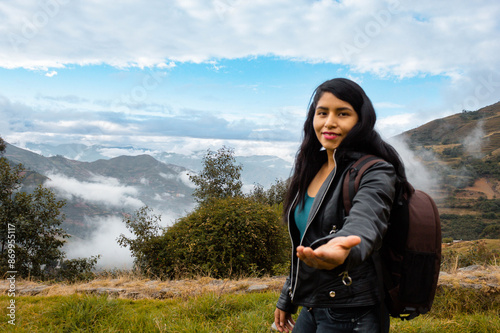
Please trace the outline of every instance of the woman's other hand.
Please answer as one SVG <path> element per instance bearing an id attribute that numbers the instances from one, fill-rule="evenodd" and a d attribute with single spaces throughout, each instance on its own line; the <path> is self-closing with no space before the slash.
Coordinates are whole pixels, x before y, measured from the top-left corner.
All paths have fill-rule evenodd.
<path id="1" fill-rule="evenodd" d="M 293 328 L 293 325 L 295 325 L 295 322 L 292 317 L 291 314 L 277 308 L 276 307 L 275 314 L 275 325 L 279 332 L 292 332 Z"/>

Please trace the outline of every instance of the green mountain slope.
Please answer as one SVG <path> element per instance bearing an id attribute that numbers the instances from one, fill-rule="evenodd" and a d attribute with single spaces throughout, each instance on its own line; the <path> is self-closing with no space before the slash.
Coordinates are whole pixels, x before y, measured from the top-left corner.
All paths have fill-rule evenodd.
<path id="1" fill-rule="evenodd" d="M 417 128 L 402 133 L 399 137 L 404 137 L 411 146 L 423 146 L 430 145 L 435 147 L 439 152 L 439 147 L 445 147 L 451 145 L 463 145 L 470 149 L 470 153 L 480 153 L 484 155 L 492 154 L 497 156 L 500 152 L 500 102 L 483 108 L 476 111 L 466 111 L 443 118 L 432 121 Z M 480 145 L 475 144 L 480 141 Z"/>
<path id="2" fill-rule="evenodd" d="M 432 121 L 402 134 L 397 138 L 407 142 L 409 148 L 415 152 L 417 156 L 426 156 L 420 160 L 428 169 L 433 171 L 439 181 L 439 191 L 433 194 L 438 203 L 443 226 L 443 237 L 450 237 L 455 239 L 500 238 L 500 102 L 474 111 L 467 111 Z"/>

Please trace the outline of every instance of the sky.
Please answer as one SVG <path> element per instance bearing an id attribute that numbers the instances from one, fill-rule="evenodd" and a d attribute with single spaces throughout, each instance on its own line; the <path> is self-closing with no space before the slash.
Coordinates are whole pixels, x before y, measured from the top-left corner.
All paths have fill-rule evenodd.
<path id="1" fill-rule="evenodd" d="M 236 155 L 270 154 L 289 159 L 293 157 L 301 137 L 302 126 L 313 89 L 325 80 L 337 77 L 347 77 L 359 83 L 375 105 L 378 117 L 377 128 L 384 137 L 388 138 L 437 118 L 466 110 L 475 110 L 500 100 L 500 3 L 496 1 L 441 1 L 295 0 L 172 0 L 126 1 L 24 0 L 0 2 L 0 137 L 23 148 L 28 143 L 77 143 L 136 147 L 187 154 L 197 150 L 216 149 L 224 145 L 235 148 Z"/>

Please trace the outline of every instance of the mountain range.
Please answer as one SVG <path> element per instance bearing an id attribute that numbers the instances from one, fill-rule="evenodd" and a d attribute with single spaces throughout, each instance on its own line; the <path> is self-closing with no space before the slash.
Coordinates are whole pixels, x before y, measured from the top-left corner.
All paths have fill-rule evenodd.
<path id="1" fill-rule="evenodd" d="M 200 171 L 206 151 L 200 151 L 187 155 L 129 147 L 88 146 L 80 144 L 63 144 L 56 146 L 41 144 L 27 143 L 24 149 L 8 144 L 4 156 L 14 163 L 22 163 L 27 170 L 25 188 L 41 183 L 53 189 L 58 197 L 67 201 L 64 211 L 66 218 L 63 226 L 70 234 L 83 239 L 91 237 L 107 217 L 116 216 L 121 217 L 147 205 L 162 214 L 174 219 L 184 215 L 194 207 L 192 195 L 193 187 L 189 180 L 189 174 Z M 478 238 L 487 227 L 500 228 L 500 173 L 500 102 L 475 111 L 466 111 L 427 123 L 391 139 L 403 158 L 410 178 L 414 176 L 416 188 L 423 186 L 418 179 L 424 179 L 437 202 L 443 218 L 443 235 L 455 238 Z M 236 156 L 236 161 L 243 166 L 242 178 L 247 190 L 256 183 L 268 188 L 276 179 L 285 179 L 290 175 L 291 164 L 277 156 Z M 461 216 L 474 233 L 467 235 L 460 225 Z M 489 209 L 476 203 L 486 199 Z M 410 149 L 398 148 L 403 141 Z M 479 227 L 470 226 L 476 220 Z M 486 211 L 489 215 L 484 217 Z"/>
<path id="2" fill-rule="evenodd" d="M 189 180 L 189 174 L 197 172 L 201 170 L 205 152 L 200 151 L 188 156 L 174 153 L 162 152 L 152 152 L 145 149 L 126 147 L 87 146 L 79 144 L 64 144 L 57 146 L 41 144 L 30 144 L 28 149 L 23 149 L 7 143 L 6 151 L 4 156 L 14 163 L 21 163 L 27 170 L 25 185 L 29 187 L 42 183 L 54 190 L 58 196 L 67 202 L 63 210 L 66 217 L 64 226 L 67 231 L 78 237 L 85 238 L 92 234 L 95 228 L 95 218 L 128 214 L 145 205 L 167 216 L 172 220 L 183 215 L 195 206 L 192 194 L 193 186 Z M 247 191 L 257 183 L 267 188 L 278 179 L 285 179 L 289 176 L 291 165 L 283 159 L 273 156 L 254 155 L 256 156 L 236 156 L 236 163 L 242 165 L 242 180 Z M 132 155 L 123 155 L 110 158 L 110 149 L 112 153 L 127 152 Z"/>
<path id="3" fill-rule="evenodd" d="M 93 162 L 99 160 L 109 160 L 114 157 L 123 156 L 131 156 L 148 155 L 163 163 L 180 166 L 194 172 L 201 172 L 203 159 L 207 151 L 197 151 L 188 155 L 162 151 L 154 151 L 146 148 L 128 147 L 119 147 L 96 145 L 89 146 L 82 144 L 65 144 L 55 145 L 36 143 L 26 143 L 24 149 L 42 156 L 43 157 L 50 157 L 61 156 L 67 159 L 82 162 Z M 249 185 L 258 184 L 268 187 L 278 179 L 284 179 L 288 178 L 292 167 L 291 163 L 286 161 L 279 157 L 267 155 L 254 155 L 250 156 L 235 156 L 236 163 L 243 165 L 242 176 L 242 182 Z"/>

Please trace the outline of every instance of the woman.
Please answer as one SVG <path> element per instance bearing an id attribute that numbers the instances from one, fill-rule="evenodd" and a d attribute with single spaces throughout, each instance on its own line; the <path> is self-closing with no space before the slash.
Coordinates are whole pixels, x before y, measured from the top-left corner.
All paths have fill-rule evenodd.
<path id="1" fill-rule="evenodd" d="M 275 324 L 280 332 L 322 332 L 382 332 L 388 330 L 389 318 L 382 305 L 376 271 L 370 255 L 381 246 L 397 187 L 406 190 L 408 186 L 403 164 L 394 148 L 382 140 L 374 128 L 376 117 L 373 105 L 360 86 L 350 80 L 338 78 L 324 82 L 315 90 L 304 126 L 303 140 L 296 158 L 293 174 L 284 206 L 284 214 L 288 225 L 293 248 L 290 274 L 285 283 L 275 311 Z M 349 167 L 364 154 L 373 154 L 385 160 L 374 165 L 365 172 L 353 201 L 349 216 L 345 216 L 342 203 L 342 181 Z M 303 307 L 296 324 L 291 315 L 297 311 L 299 305 Z"/>

